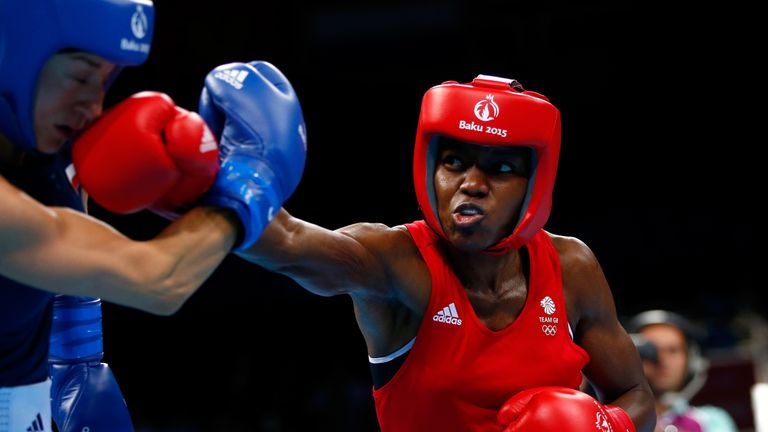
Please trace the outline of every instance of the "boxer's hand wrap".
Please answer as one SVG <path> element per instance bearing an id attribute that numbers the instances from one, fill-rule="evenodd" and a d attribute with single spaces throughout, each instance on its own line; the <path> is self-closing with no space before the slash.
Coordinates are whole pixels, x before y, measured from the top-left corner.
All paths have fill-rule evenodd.
<path id="1" fill-rule="evenodd" d="M 95 298 L 63 296 L 59 295 L 54 299 L 52 329 L 49 356 L 49 370 L 51 378 L 51 414 L 60 432 L 103 431 L 132 432 L 133 428 L 129 412 L 117 382 L 107 364 L 102 363 L 101 301 Z"/>
<path id="2" fill-rule="evenodd" d="M 302 175 L 306 156 L 306 136 L 303 116 L 299 101 L 289 81 L 279 70 L 269 63 L 256 61 L 248 63 L 231 63 L 214 68 L 206 78 L 200 101 L 200 113 L 220 142 L 221 168 L 213 185 L 203 199 L 205 203 L 234 210 L 241 220 L 243 227 L 242 241 L 236 247 L 237 251 L 246 249 L 256 241 L 265 227 L 296 188 Z"/>
<path id="3" fill-rule="evenodd" d="M 635 427 L 627 413 L 622 409 L 616 406 L 604 405 L 588 395 L 573 389 L 560 387 L 539 387 L 520 392 L 512 397 L 502 406 L 497 418 L 505 432 L 531 432 L 552 431 L 575 432 L 636 432 Z"/>
<path id="4" fill-rule="evenodd" d="M 131 213 L 147 208 L 172 219 L 177 210 L 194 202 L 210 187 L 219 168 L 217 142 L 199 114 L 179 108 L 165 93 L 143 92 L 132 96 L 109 110 L 77 138 L 73 145 L 73 161 L 79 181 L 92 198 L 101 206 L 116 213 Z"/>

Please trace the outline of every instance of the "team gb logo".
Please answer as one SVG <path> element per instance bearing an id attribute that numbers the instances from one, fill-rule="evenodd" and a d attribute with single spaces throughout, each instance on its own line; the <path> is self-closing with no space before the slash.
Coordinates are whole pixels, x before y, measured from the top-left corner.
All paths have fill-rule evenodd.
<path id="1" fill-rule="evenodd" d="M 555 304 L 553 300 L 548 296 L 545 296 L 540 302 L 540 304 L 544 310 L 546 314 L 550 315 L 554 313 L 556 309 L 555 308 Z"/>

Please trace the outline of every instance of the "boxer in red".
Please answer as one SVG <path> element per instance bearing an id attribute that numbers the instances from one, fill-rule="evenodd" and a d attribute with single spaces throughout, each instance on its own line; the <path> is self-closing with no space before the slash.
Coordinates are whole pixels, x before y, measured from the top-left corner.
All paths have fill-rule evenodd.
<path id="1" fill-rule="evenodd" d="M 324 296 L 347 294 L 352 298 L 357 321 L 368 348 L 378 420 L 383 432 L 436 431 L 653 431 L 654 402 L 633 343 L 617 319 L 611 291 L 595 256 L 582 241 L 542 230 L 549 214 L 561 139 L 559 111 L 542 95 L 524 89 L 515 80 L 480 75 L 467 85 L 448 81 L 425 92 L 416 135 L 413 172 L 416 194 L 425 219 L 393 227 L 366 222 L 332 231 L 301 220 L 282 210 L 255 245 L 240 254 L 256 264 L 291 277 L 309 291 Z M 585 376 L 594 387 L 600 400 L 576 390 Z"/>

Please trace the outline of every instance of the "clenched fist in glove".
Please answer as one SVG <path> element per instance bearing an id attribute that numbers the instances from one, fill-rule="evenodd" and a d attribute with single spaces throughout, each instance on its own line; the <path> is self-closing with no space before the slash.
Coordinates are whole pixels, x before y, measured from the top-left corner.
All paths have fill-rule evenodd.
<path id="1" fill-rule="evenodd" d="M 296 188 L 303 173 L 306 150 L 306 134 L 302 110 L 294 90 L 285 76 L 274 66 L 267 62 L 256 61 L 248 63 L 231 63 L 217 67 L 208 74 L 201 94 L 199 111 L 220 142 L 221 168 L 214 184 L 204 198 L 206 204 L 233 209 L 241 221 L 244 229 L 241 242 L 236 248 L 241 251 L 253 244 L 267 225 Z"/>
<path id="2" fill-rule="evenodd" d="M 51 413 L 59 432 L 107 431 L 112 432 L 134 432 L 132 420 L 118 383 L 109 366 L 103 362 L 103 350 L 101 316 L 101 300 L 97 298 L 57 295 L 54 300 L 49 356 L 49 369 L 51 381 Z"/>
<path id="3" fill-rule="evenodd" d="M 106 209 L 118 213 L 130 213 L 148 208 L 161 214 L 170 215 L 178 208 L 193 203 L 211 186 L 219 168 L 218 147 L 215 139 L 205 123 L 199 115 L 176 106 L 172 99 L 163 93 L 153 92 L 142 92 L 128 98 L 110 109 L 83 133 L 73 144 L 73 163 L 82 186 L 97 203 Z"/>
<path id="4" fill-rule="evenodd" d="M 504 432 L 546 432 L 550 431 L 567 432 L 636 432 L 635 427 L 626 412 L 617 406 L 604 405 L 585 393 L 570 388 L 558 387 L 539 387 L 517 393 L 503 405 L 498 415 L 498 421 L 504 428 Z"/>

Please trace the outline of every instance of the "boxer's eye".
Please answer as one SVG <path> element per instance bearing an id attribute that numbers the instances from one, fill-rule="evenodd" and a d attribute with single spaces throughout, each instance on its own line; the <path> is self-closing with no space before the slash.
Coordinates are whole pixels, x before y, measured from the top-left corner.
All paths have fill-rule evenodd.
<path id="1" fill-rule="evenodd" d="M 84 77 L 76 75 L 72 75 L 71 78 L 73 80 L 78 83 L 83 85 L 87 85 L 88 83 L 88 79 Z"/>
<path id="2" fill-rule="evenodd" d="M 447 168 L 453 170 L 462 170 L 465 166 L 464 161 L 455 155 L 445 155 L 442 160 L 442 164 Z"/>
<path id="3" fill-rule="evenodd" d="M 523 176 L 527 175 L 524 166 L 520 163 L 516 163 L 512 161 L 499 161 L 493 168 L 493 172 L 500 174 L 514 174 Z"/>
<path id="4" fill-rule="evenodd" d="M 505 162 L 501 162 L 496 165 L 495 171 L 503 174 L 516 172 L 515 168 L 510 164 Z"/>

